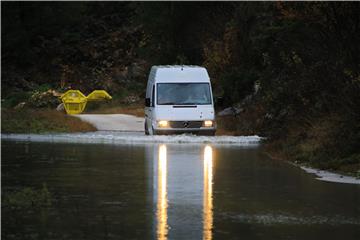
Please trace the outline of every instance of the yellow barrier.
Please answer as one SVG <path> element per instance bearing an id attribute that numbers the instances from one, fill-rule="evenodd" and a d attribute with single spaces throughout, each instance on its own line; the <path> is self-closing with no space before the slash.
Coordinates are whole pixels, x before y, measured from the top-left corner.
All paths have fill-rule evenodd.
<path id="1" fill-rule="evenodd" d="M 86 106 L 88 100 L 89 101 L 97 101 L 105 99 L 112 99 L 112 98 L 106 91 L 102 90 L 95 90 L 86 97 L 83 93 L 78 90 L 68 90 L 66 93 L 62 94 L 60 98 L 64 104 L 65 109 L 68 115 L 69 114 L 79 114 L 83 112 Z"/>
<path id="2" fill-rule="evenodd" d="M 108 99 L 109 100 L 113 98 L 104 90 L 95 90 L 87 96 L 87 100 L 90 101 L 96 101 L 104 99 Z"/>

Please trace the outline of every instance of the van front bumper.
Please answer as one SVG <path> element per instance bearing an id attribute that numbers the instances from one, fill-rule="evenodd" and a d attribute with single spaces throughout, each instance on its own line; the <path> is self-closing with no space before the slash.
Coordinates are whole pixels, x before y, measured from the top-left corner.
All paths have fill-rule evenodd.
<path id="1" fill-rule="evenodd" d="M 154 134 L 157 135 L 163 135 L 180 134 L 189 133 L 199 135 L 215 136 L 216 128 L 214 127 L 208 127 L 206 128 L 164 128 L 160 128 L 154 129 Z"/>

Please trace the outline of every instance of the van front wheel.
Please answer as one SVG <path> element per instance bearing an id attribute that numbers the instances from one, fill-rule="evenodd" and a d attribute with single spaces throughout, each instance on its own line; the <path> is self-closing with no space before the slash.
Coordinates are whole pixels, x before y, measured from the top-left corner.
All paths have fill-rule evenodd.
<path id="1" fill-rule="evenodd" d="M 146 121 L 146 119 L 144 125 L 145 135 L 149 135 L 149 133 Z"/>

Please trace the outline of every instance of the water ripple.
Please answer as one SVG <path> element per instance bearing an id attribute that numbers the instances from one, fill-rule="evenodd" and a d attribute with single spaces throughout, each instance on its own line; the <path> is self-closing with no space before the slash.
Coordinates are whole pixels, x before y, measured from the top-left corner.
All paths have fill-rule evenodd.
<path id="1" fill-rule="evenodd" d="M 228 144 L 242 146 L 255 146 L 259 144 L 262 138 L 256 135 L 252 136 L 202 136 L 186 135 L 154 136 L 146 136 L 141 133 L 131 132 L 113 132 L 97 131 L 99 132 L 83 133 L 59 134 L 1 134 L 1 138 L 7 140 L 27 141 L 38 142 L 50 142 L 83 143 L 99 143 L 122 144 L 126 144 L 163 143 L 182 143 L 199 144 L 203 143 L 220 144 Z"/>
<path id="2" fill-rule="evenodd" d="M 267 225 L 276 225 L 280 224 L 289 225 L 313 225 L 317 224 L 326 225 L 334 225 L 332 226 L 341 225 L 360 225 L 360 219 L 346 217 L 337 215 L 335 216 L 312 216 L 308 217 L 304 216 L 295 216 L 283 214 L 253 214 L 255 215 L 247 214 L 232 215 L 228 214 L 222 214 L 223 217 L 228 218 L 234 221 L 244 223 L 253 223 Z"/>

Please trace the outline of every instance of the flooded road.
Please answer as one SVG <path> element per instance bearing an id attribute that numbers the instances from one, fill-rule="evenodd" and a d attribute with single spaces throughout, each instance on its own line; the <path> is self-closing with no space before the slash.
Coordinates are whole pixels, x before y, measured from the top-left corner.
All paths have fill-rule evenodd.
<path id="1" fill-rule="evenodd" d="M 360 239 L 360 185 L 333 183 L 317 181 L 313 176 L 287 163 L 271 160 L 265 155 L 259 146 L 247 146 L 215 145 L 203 143 L 185 144 L 168 143 L 124 144 L 95 144 L 20 142 L 2 140 L 2 239 Z M 16 194 L 26 189 L 40 190 L 46 186 L 51 204 L 45 206 L 35 207 L 37 202 L 27 205 L 19 201 L 22 195 Z"/>

